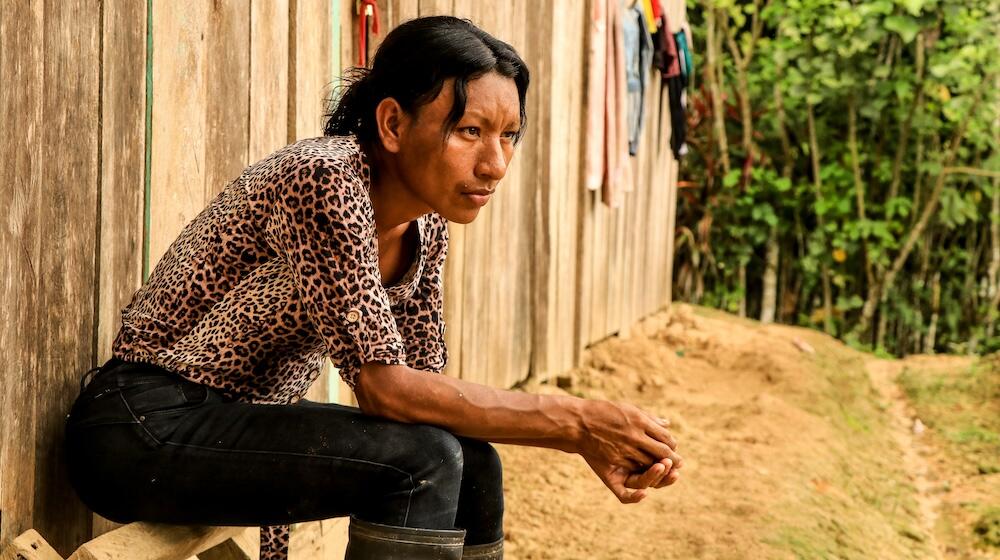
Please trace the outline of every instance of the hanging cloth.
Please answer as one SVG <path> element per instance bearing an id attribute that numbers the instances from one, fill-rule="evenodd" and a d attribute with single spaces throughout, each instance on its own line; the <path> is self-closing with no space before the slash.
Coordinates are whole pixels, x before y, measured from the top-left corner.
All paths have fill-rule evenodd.
<path id="1" fill-rule="evenodd" d="M 585 146 L 585 187 L 589 190 L 601 189 L 605 173 L 605 140 L 606 98 L 608 63 L 607 0 L 589 0 L 587 68 L 587 102 Z"/>
<path id="2" fill-rule="evenodd" d="M 645 17 L 641 8 L 636 4 L 634 7 L 626 11 L 623 30 L 625 45 L 627 85 L 628 149 L 630 156 L 635 156 L 638 151 L 639 138 L 642 130 L 644 115 L 644 101 L 646 92 L 648 88 L 648 73 L 650 68 L 652 41 L 645 25 Z"/>
<path id="3" fill-rule="evenodd" d="M 653 0 L 642 0 L 641 13 L 643 17 L 643 22 L 646 27 L 649 34 L 655 33 L 657 28 L 657 20 L 654 14 Z M 639 3 L 637 3 L 635 8 L 639 8 Z"/>
<path id="4" fill-rule="evenodd" d="M 627 114 L 624 40 L 623 36 L 624 0 L 608 0 L 607 40 L 607 61 L 605 117 L 605 172 L 602 187 L 602 201 L 611 208 L 617 208 L 621 206 L 624 191 L 631 190 L 630 166 L 627 160 Z"/>
<path id="5" fill-rule="evenodd" d="M 370 33 L 376 35 L 380 34 L 380 22 L 378 6 L 375 0 L 359 0 L 357 5 L 358 9 L 357 15 L 359 16 L 358 41 L 358 66 L 364 67 L 368 67 L 368 50 L 367 52 L 369 31 L 368 20 L 371 19 L 372 23 Z"/>

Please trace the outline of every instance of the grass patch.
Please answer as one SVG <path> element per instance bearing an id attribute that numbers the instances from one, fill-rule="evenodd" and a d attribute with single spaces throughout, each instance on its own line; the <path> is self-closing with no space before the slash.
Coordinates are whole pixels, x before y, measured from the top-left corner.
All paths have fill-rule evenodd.
<path id="1" fill-rule="evenodd" d="M 958 459 L 959 466 L 969 477 L 988 476 L 1000 472 L 1000 353 L 980 360 L 964 371 L 951 371 L 939 369 L 906 368 L 899 379 L 920 419 L 935 432 L 948 454 Z M 1000 549 L 1000 508 L 995 505 L 1000 497 L 997 493 L 988 491 L 983 497 L 984 502 L 969 500 L 959 508 L 949 507 L 944 515 L 950 532 L 957 536 L 957 540 L 981 547 Z"/>
<path id="2" fill-rule="evenodd" d="M 1000 472 L 1000 361 L 993 359 L 985 359 L 978 362 L 966 371 L 921 370 L 907 367 L 900 376 L 899 381 L 923 422 L 938 433 L 950 448 L 955 456 L 963 458 L 968 467 L 982 474 Z"/>

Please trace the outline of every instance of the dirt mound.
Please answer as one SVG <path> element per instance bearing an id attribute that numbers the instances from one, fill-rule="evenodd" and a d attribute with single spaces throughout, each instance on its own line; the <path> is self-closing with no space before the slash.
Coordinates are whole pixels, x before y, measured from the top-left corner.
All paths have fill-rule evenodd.
<path id="1" fill-rule="evenodd" d="M 686 463 L 679 482 L 634 505 L 620 505 L 579 457 L 548 450 L 501 445 L 507 488 L 508 559 L 524 559 L 807 558 L 936 558 L 922 524 L 912 482 L 901 464 L 899 443 L 890 435 L 889 422 L 865 369 L 865 356 L 818 332 L 786 326 L 764 326 L 707 309 L 677 305 L 638 324 L 627 340 L 613 337 L 590 348 L 584 364 L 566 375 L 565 391 L 587 397 L 629 401 L 670 419 Z M 563 391 L 552 385 L 529 385 L 525 390 L 543 392 Z"/>

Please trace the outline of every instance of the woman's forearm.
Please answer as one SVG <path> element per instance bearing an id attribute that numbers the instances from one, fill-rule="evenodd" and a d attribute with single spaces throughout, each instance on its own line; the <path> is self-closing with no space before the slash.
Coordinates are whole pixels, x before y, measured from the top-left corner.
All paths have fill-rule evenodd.
<path id="1" fill-rule="evenodd" d="M 363 366 L 357 385 L 357 398 L 364 412 L 403 422 L 436 425 L 458 435 L 489 441 L 554 448 L 569 452 L 578 452 L 584 426 L 586 401 L 577 397 L 557 395 L 540 395 L 499 389 L 438 374 L 425 372 L 404 366 L 370 363 Z"/>

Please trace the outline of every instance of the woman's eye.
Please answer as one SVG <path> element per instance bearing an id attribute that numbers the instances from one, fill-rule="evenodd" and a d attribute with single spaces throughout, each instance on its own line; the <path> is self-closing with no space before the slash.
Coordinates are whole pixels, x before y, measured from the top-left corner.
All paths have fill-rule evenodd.
<path id="1" fill-rule="evenodd" d="M 519 133 L 519 131 L 507 131 L 502 135 L 506 138 L 510 140 L 516 140 L 517 137 Z"/>
<path id="2" fill-rule="evenodd" d="M 464 127 L 463 130 L 467 133 L 474 136 L 478 136 L 480 131 L 481 130 L 477 127 Z"/>

